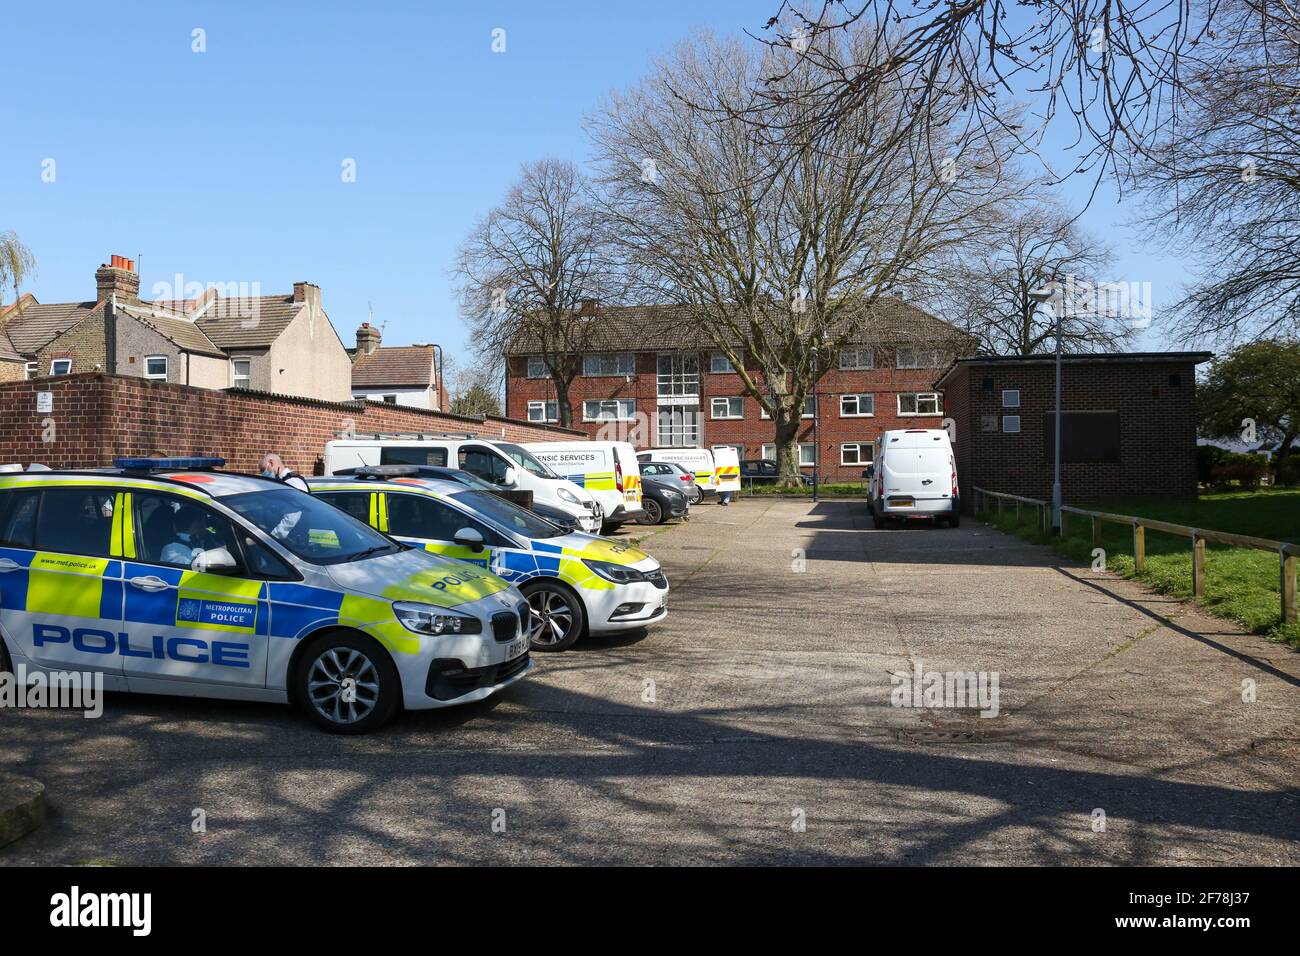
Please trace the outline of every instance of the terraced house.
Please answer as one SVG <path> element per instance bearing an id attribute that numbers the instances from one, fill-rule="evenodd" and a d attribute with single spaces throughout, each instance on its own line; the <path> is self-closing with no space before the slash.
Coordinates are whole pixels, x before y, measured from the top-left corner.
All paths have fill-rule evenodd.
<path id="1" fill-rule="evenodd" d="M 147 301 L 139 297 L 140 278 L 132 260 L 115 255 L 95 272 L 95 298 L 77 302 L 41 303 L 29 294 L 0 311 L 0 380 L 27 379 L 98 371 L 212 389 L 238 388 L 333 401 L 351 400 L 351 358 L 321 305 L 320 289 L 311 283 L 295 282 L 292 292 L 278 295 L 224 295 L 214 287 L 191 299 Z"/>
<path id="2" fill-rule="evenodd" d="M 573 426 L 595 437 L 629 440 L 639 448 L 671 446 L 735 447 L 742 459 L 774 456 L 774 427 L 755 397 L 745 394 L 741 378 L 702 328 L 671 306 L 596 306 L 574 320 L 592 323 L 580 375 L 572 383 Z M 830 480 L 858 479 L 866 465 L 873 461 L 882 432 L 897 427 L 942 427 L 944 402 L 932 383 L 957 355 L 975 352 L 974 341 L 954 327 L 902 301 L 878 302 L 877 316 L 836 359 L 808 401 L 798 439 L 799 464 L 810 474 L 814 463 L 813 416 L 816 408 L 819 473 Z M 554 383 L 536 341 L 519 336 L 506 354 L 506 414 L 536 422 L 556 422 L 559 416 Z M 762 388 L 762 373 L 748 357 L 745 369 Z"/>

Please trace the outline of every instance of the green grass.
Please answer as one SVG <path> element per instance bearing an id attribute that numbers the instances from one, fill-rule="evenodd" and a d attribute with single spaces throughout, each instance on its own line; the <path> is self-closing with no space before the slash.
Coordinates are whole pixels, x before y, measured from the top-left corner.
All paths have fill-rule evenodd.
<path id="1" fill-rule="evenodd" d="M 755 485 L 752 490 L 747 487 L 742 487 L 741 496 L 766 496 L 778 495 L 811 496 L 813 486 L 794 487 L 786 488 L 773 485 Z M 855 483 L 823 483 L 818 486 L 819 495 L 834 496 L 848 496 L 865 497 L 867 493 L 867 485 L 864 481 Z"/>
<path id="2" fill-rule="evenodd" d="M 1080 504 L 1081 508 L 1149 518 L 1211 530 L 1218 530 L 1282 541 L 1300 542 L 1300 488 L 1203 494 L 1198 501 L 1132 500 Z M 1300 647 L 1300 624 L 1284 625 L 1281 619 L 1279 561 L 1276 553 L 1206 542 L 1206 589 L 1201 605 L 1214 614 L 1234 621 L 1253 632 Z M 1132 530 L 1126 526 L 1103 522 L 1102 546 L 1106 554 L 1106 569 L 1140 581 L 1163 593 L 1187 600 L 1192 599 L 1191 538 L 1146 530 L 1147 563 L 1142 575 L 1135 572 L 1132 549 Z M 980 516 L 998 527 L 1033 542 L 1051 545 L 1058 552 L 1084 563 L 1092 563 L 1091 521 L 1087 518 L 1066 515 L 1066 539 L 1055 539 L 1043 534 L 1038 525 L 1038 509 L 1024 506 L 1018 523 L 1012 505 L 1006 502 L 1002 517 L 991 511 Z"/>

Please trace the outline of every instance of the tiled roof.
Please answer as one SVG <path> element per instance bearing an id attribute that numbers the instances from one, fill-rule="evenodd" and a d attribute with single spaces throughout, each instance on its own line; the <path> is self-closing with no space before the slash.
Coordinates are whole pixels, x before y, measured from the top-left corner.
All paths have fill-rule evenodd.
<path id="1" fill-rule="evenodd" d="M 24 357 L 18 353 L 17 349 L 13 345 L 8 336 L 1 328 L 0 331 L 0 361 L 9 362 L 20 362 L 24 361 Z"/>
<path id="2" fill-rule="evenodd" d="M 286 295 L 243 298 L 218 298 L 206 307 L 197 318 L 198 328 L 222 350 L 269 347 L 287 327 L 304 306 L 305 302 L 295 302 L 291 293 Z"/>
<path id="3" fill-rule="evenodd" d="M 119 303 L 119 310 L 135 318 L 150 327 L 186 352 L 223 358 L 226 354 L 212 342 L 197 325 L 195 321 L 177 316 L 164 313 L 149 307 L 123 305 Z"/>
<path id="4" fill-rule="evenodd" d="M 33 353 L 43 347 L 56 337 L 90 316 L 101 303 L 94 302 L 41 304 L 33 302 L 24 306 L 19 315 L 8 319 L 4 324 L 4 329 L 13 347 L 20 353 Z"/>
<path id="5" fill-rule="evenodd" d="M 418 345 L 399 347 L 381 347 L 372 353 L 357 358 L 352 368 L 352 387 L 354 391 L 391 387 L 431 387 L 434 383 L 433 345 Z"/>
<path id="6" fill-rule="evenodd" d="M 574 320 L 594 323 L 588 351 L 646 351 L 709 347 L 713 344 L 708 332 L 687 307 L 672 305 L 646 306 L 601 306 L 593 317 Z M 875 345 L 916 342 L 932 343 L 967 337 L 964 332 L 916 307 L 897 299 L 878 299 L 871 307 L 870 314 L 851 339 L 852 344 Z M 537 337 L 524 332 L 514 339 L 506 351 L 509 355 L 535 354 L 539 348 Z"/>

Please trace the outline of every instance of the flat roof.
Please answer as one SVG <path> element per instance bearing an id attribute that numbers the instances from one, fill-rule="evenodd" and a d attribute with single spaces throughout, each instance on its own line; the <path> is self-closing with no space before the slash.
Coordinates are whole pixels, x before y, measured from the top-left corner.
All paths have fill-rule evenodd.
<path id="1" fill-rule="evenodd" d="M 1165 351 L 1161 352 L 1094 353 L 1063 354 L 1061 358 L 1062 364 L 1119 364 L 1165 362 L 1199 364 L 1213 359 L 1213 353 L 1208 351 Z M 935 382 L 935 387 L 939 387 L 960 367 L 972 367 L 1002 365 L 1038 365 L 1055 363 L 1056 357 L 1054 352 L 1028 355 L 980 355 L 956 359 Z"/>

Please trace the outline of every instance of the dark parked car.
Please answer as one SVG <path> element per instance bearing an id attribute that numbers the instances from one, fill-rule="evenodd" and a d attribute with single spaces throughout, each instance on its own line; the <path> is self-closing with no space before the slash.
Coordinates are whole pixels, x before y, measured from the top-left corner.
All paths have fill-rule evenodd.
<path id="1" fill-rule="evenodd" d="M 640 470 L 643 479 L 650 478 L 677 488 L 685 493 L 690 504 L 698 504 L 704 495 L 696 481 L 693 473 L 679 464 L 675 463 L 641 461 Z M 674 485 L 674 479 L 679 483 Z"/>
<path id="2" fill-rule="evenodd" d="M 779 470 L 778 463 L 771 459 L 751 459 L 740 461 L 740 475 L 743 486 L 771 484 L 775 484 L 779 477 Z M 800 479 L 803 484 L 811 484 L 811 476 L 801 474 Z"/>
<path id="3" fill-rule="evenodd" d="M 636 516 L 637 523 L 644 525 L 661 524 L 672 518 L 680 518 L 687 514 L 689 507 L 687 496 L 671 483 L 675 480 L 671 477 L 662 479 L 658 476 L 647 476 L 642 464 L 642 512 Z"/>

